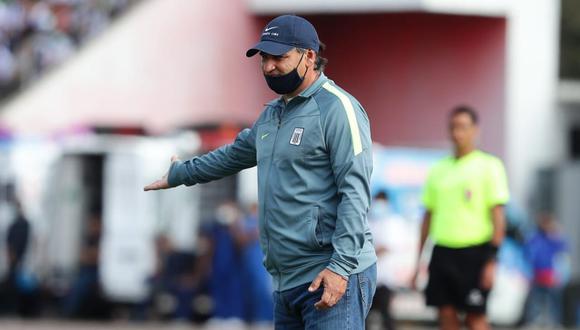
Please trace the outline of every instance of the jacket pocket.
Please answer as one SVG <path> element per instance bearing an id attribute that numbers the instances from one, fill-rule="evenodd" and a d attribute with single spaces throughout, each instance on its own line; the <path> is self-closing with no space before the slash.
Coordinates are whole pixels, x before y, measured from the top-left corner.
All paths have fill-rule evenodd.
<path id="1" fill-rule="evenodd" d="M 319 206 L 315 206 L 312 211 L 311 222 L 310 220 L 309 236 L 310 242 L 313 246 L 318 248 L 322 247 L 324 243 L 322 225 L 319 220 L 320 209 Z"/>

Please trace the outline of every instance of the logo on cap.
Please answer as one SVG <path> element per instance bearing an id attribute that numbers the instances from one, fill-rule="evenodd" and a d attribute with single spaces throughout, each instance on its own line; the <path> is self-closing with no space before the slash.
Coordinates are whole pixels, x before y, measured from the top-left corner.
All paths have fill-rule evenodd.
<path id="1" fill-rule="evenodd" d="M 280 34 L 274 31 L 270 32 L 270 31 L 278 28 L 278 26 L 273 26 L 271 27 L 267 27 L 265 28 L 263 34 L 262 32 L 262 36 L 272 36 L 276 37 Z"/>

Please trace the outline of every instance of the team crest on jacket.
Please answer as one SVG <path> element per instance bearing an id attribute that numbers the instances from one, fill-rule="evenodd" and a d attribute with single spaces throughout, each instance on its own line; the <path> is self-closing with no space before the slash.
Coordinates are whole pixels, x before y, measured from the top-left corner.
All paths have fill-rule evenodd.
<path id="1" fill-rule="evenodd" d="M 301 144 L 302 136 L 303 136 L 304 128 L 296 127 L 298 128 L 295 128 L 291 137 L 290 142 L 291 145 L 295 145 L 297 146 Z"/>

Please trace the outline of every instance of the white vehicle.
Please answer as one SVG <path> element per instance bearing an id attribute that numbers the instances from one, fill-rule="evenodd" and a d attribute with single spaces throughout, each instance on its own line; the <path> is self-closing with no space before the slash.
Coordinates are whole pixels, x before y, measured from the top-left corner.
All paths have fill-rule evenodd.
<path id="1" fill-rule="evenodd" d="M 194 250 L 199 217 L 199 189 L 177 189 L 154 193 L 143 193 L 143 186 L 154 180 L 167 171 L 171 154 L 190 155 L 195 153 L 200 145 L 198 136 L 191 132 L 168 138 L 84 134 L 59 140 L 15 141 L 10 147 L 10 162 L 18 196 L 23 202 L 27 216 L 33 225 L 35 243 L 28 255 L 28 263 L 35 273 L 53 289 L 66 291 L 78 267 L 85 226 L 89 217 L 100 216 L 102 223 L 99 258 L 100 282 L 106 296 L 112 301 L 125 302 L 140 302 L 150 293 L 146 280 L 154 270 L 156 259 L 154 239 L 161 230 L 168 235 L 175 249 Z"/>

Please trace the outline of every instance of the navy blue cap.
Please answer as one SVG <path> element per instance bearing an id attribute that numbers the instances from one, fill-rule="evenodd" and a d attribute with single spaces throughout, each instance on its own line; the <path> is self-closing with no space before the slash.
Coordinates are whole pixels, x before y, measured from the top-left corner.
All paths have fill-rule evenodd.
<path id="1" fill-rule="evenodd" d="M 271 55 L 278 56 L 286 53 L 294 48 L 312 49 L 318 53 L 320 45 L 317 33 L 313 25 L 305 19 L 301 17 L 293 15 L 283 15 L 275 18 L 269 22 L 262 32 L 260 42 L 246 52 L 246 57 L 251 57 L 261 51 Z"/>

